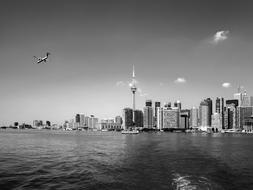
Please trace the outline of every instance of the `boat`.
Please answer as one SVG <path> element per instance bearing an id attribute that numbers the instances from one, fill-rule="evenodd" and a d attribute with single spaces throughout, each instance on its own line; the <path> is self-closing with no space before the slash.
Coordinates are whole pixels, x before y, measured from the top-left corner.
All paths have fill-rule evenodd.
<path id="1" fill-rule="evenodd" d="M 121 131 L 121 134 L 139 134 L 139 131 L 137 130 L 125 130 Z"/>

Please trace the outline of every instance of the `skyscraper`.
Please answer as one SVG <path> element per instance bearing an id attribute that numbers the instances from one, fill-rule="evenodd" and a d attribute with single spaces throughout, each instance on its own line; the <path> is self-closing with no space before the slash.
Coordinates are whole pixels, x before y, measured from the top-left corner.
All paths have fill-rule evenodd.
<path id="1" fill-rule="evenodd" d="M 135 118 L 134 119 L 136 128 L 137 127 L 143 127 L 143 112 L 140 110 L 135 110 L 135 115 L 134 113 Z"/>
<path id="2" fill-rule="evenodd" d="M 210 98 L 206 98 L 208 99 L 203 100 L 207 102 L 208 106 L 208 111 L 209 109 L 208 116 L 208 125 L 206 126 L 211 126 L 211 122 L 212 118 L 211 119 L 212 113 L 212 100 Z"/>
<path id="3" fill-rule="evenodd" d="M 131 90 L 133 94 L 132 98 L 133 104 L 133 109 L 132 107 L 133 112 L 132 110 L 133 117 L 132 115 L 133 122 L 133 125 L 135 125 L 135 120 L 134 122 L 135 117 L 134 113 L 135 115 L 135 93 L 137 90 L 135 76 L 134 64 L 133 66 L 132 80 L 131 85 Z"/>
<path id="4" fill-rule="evenodd" d="M 180 114 L 179 125 L 180 128 L 188 129 L 189 127 L 190 110 L 184 109 L 185 110 L 181 110 L 179 114 Z"/>
<path id="5" fill-rule="evenodd" d="M 163 108 L 162 107 L 158 107 L 157 110 L 157 129 L 162 130 L 163 126 Z"/>
<path id="6" fill-rule="evenodd" d="M 210 111 L 208 102 L 206 102 L 205 100 L 201 102 L 200 105 L 199 109 L 200 117 L 200 126 L 205 127 L 211 126 L 210 123 Z"/>
<path id="7" fill-rule="evenodd" d="M 242 95 L 242 105 L 240 106 L 245 107 L 249 107 L 251 105 L 250 98 L 247 94 L 246 89 Z"/>
<path id="8" fill-rule="evenodd" d="M 85 115 L 84 114 L 80 114 L 80 126 L 83 127 L 85 126 Z"/>
<path id="9" fill-rule="evenodd" d="M 157 129 L 157 118 L 158 112 L 158 108 L 161 107 L 161 102 L 155 102 L 155 114 L 154 121 L 154 125 Z"/>
<path id="10" fill-rule="evenodd" d="M 120 124 L 122 124 L 123 123 L 122 118 L 121 116 L 116 116 L 115 119 L 115 123 Z"/>
<path id="11" fill-rule="evenodd" d="M 76 114 L 75 119 L 75 123 L 80 123 L 80 114 Z"/>
<path id="12" fill-rule="evenodd" d="M 193 129 L 194 128 L 198 127 L 198 109 L 195 107 L 194 107 L 191 109 L 190 122 L 191 120 L 190 125 Z"/>
<path id="13" fill-rule="evenodd" d="M 224 98 L 220 97 L 217 97 L 216 100 L 215 106 L 216 113 L 219 113 L 220 114 L 221 124 L 221 125 L 224 130 Z M 214 117 L 217 118 L 217 116 Z"/>
<path id="14" fill-rule="evenodd" d="M 240 85 L 238 88 L 238 92 L 234 94 L 234 99 L 237 99 L 238 101 L 238 106 L 241 106 L 242 105 L 243 97 L 242 88 Z"/>
<path id="15" fill-rule="evenodd" d="M 181 108 L 181 103 L 178 99 L 174 104 L 174 107 L 177 107 L 179 110 L 180 112 Z"/>
<path id="16" fill-rule="evenodd" d="M 215 112 L 212 116 L 212 127 L 214 132 L 217 132 L 222 130 L 222 129 L 221 114 L 217 112 Z"/>
<path id="17" fill-rule="evenodd" d="M 146 100 L 145 104 L 146 106 L 144 108 L 144 128 L 152 129 L 153 125 L 153 111 L 152 104 L 152 100 Z"/>
<path id="18" fill-rule="evenodd" d="M 133 110 L 130 108 L 124 108 L 122 114 L 123 123 L 122 125 L 124 130 L 127 130 L 128 128 L 133 126 Z"/>
<path id="19" fill-rule="evenodd" d="M 238 127 L 237 122 L 238 124 L 238 121 L 237 108 L 239 104 L 239 100 L 235 99 L 231 99 L 233 100 L 226 100 L 226 108 L 227 124 L 227 129 L 232 129 L 232 128 L 234 129 Z"/>
<path id="20" fill-rule="evenodd" d="M 179 108 L 175 107 L 171 108 L 165 109 L 163 109 L 163 128 L 179 128 Z"/>

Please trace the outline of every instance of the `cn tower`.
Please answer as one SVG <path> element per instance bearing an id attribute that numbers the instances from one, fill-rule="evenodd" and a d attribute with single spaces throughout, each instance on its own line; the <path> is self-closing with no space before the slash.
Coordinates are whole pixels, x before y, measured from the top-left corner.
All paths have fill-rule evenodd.
<path id="1" fill-rule="evenodd" d="M 133 121 L 133 125 L 135 125 L 135 93 L 137 89 L 136 84 L 135 76 L 134 65 L 133 66 L 132 80 L 131 85 L 131 90 L 133 94 L 133 99 L 132 97 L 133 101 L 133 119 L 132 117 Z"/>

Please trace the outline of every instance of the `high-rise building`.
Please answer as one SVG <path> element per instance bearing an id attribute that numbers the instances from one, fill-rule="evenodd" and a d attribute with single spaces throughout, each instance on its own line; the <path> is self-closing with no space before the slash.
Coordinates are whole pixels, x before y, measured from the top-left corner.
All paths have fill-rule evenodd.
<path id="1" fill-rule="evenodd" d="M 245 122 L 245 121 L 253 115 L 253 107 L 251 106 L 247 107 L 240 107 L 236 108 L 238 109 L 238 124 L 240 129 L 243 129 Z"/>
<path id="2" fill-rule="evenodd" d="M 180 108 L 174 107 L 170 109 L 163 109 L 163 128 L 179 128 L 179 109 Z"/>
<path id="3" fill-rule="evenodd" d="M 152 104 L 152 100 L 146 100 L 145 106 L 146 105 L 144 108 L 144 117 L 143 115 L 144 119 L 144 128 L 152 129 L 153 127 L 153 111 Z"/>
<path id="4" fill-rule="evenodd" d="M 181 103 L 178 99 L 174 104 L 174 107 L 177 107 L 179 110 L 180 112 L 181 108 Z"/>
<path id="5" fill-rule="evenodd" d="M 50 127 L 51 126 L 51 122 L 50 121 L 46 121 L 46 126 Z"/>
<path id="6" fill-rule="evenodd" d="M 147 107 L 152 107 L 152 100 L 146 100 L 145 105 Z"/>
<path id="7" fill-rule="evenodd" d="M 207 101 L 209 113 L 208 114 L 208 125 L 206 126 L 211 126 L 211 122 L 212 118 L 211 119 L 212 111 L 212 100 L 209 98 L 205 99 L 206 103 Z"/>
<path id="8" fill-rule="evenodd" d="M 236 106 L 241 106 L 242 105 L 243 97 L 242 88 L 240 85 L 238 88 L 238 92 L 234 94 L 234 99 L 237 99 L 238 101 L 238 105 Z"/>
<path id="9" fill-rule="evenodd" d="M 204 127 L 208 127 L 212 126 L 209 124 L 211 123 L 210 120 L 210 111 L 208 102 L 206 102 L 205 100 L 201 102 L 200 105 L 199 109 L 200 119 L 200 126 Z"/>
<path id="10" fill-rule="evenodd" d="M 180 113 L 180 120 L 179 125 L 180 125 L 179 127 L 184 129 L 188 129 L 189 127 L 190 122 L 189 124 L 190 114 L 190 110 L 184 109 L 185 110 L 181 110 Z"/>
<path id="11" fill-rule="evenodd" d="M 223 130 L 224 128 L 224 98 L 220 97 L 217 97 L 216 100 L 216 105 L 215 103 L 216 107 L 215 109 L 217 114 L 218 113 L 219 113 L 221 118 L 221 123 Z"/>
<path id="12" fill-rule="evenodd" d="M 80 123 L 80 114 L 76 114 L 75 119 L 75 123 Z"/>
<path id="13" fill-rule="evenodd" d="M 237 114 L 237 108 L 239 101 L 237 100 L 226 100 L 226 110 L 225 108 L 227 119 L 227 128 L 225 129 L 234 129 L 238 127 L 237 124 L 238 119 Z"/>
<path id="14" fill-rule="evenodd" d="M 84 125 L 85 128 L 88 128 L 89 118 L 88 116 L 85 116 L 85 120 Z"/>
<path id="15" fill-rule="evenodd" d="M 137 127 L 143 127 L 143 112 L 140 110 L 135 110 L 135 115 L 134 113 L 135 118 L 134 119 L 136 128 Z"/>
<path id="16" fill-rule="evenodd" d="M 97 129 L 98 127 L 98 117 L 97 119 L 94 115 L 90 115 L 89 119 L 88 120 L 88 128 L 93 129 Z"/>
<path id="17" fill-rule="evenodd" d="M 195 107 L 194 106 L 191 110 L 190 121 L 190 126 L 193 128 L 197 128 L 198 126 L 198 109 Z"/>
<path id="18" fill-rule="evenodd" d="M 133 110 L 130 108 L 124 108 L 122 113 L 123 125 L 122 125 L 124 130 L 127 130 L 128 128 L 133 126 Z"/>
<path id="19" fill-rule="evenodd" d="M 85 115 L 84 114 L 80 114 L 80 126 L 83 127 L 85 126 Z"/>
<path id="20" fill-rule="evenodd" d="M 164 108 L 171 108 L 172 106 L 171 107 L 171 102 L 167 102 L 164 104 Z"/>
<path id="21" fill-rule="evenodd" d="M 120 124 L 122 124 L 123 123 L 122 118 L 121 116 L 116 116 L 115 119 L 115 123 Z"/>
<path id="22" fill-rule="evenodd" d="M 249 107 L 251 105 L 250 98 L 247 94 L 246 89 L 242 95 L 242 105 L 240 106 L 245 107 Z"/>
<path id="23" fill-rule="evenodd" d="M 157 110 L 157 129 L 162 130 L 163 126 L 163 108 L 162 107 L 158 107 Z"/>
<path id="24" fill-rule="evenodd" d="M 161 107 L 161 102 L 155 102 L 155 110 L 154 123 L 154 127 L 157 128 L 157 118 L 158 112 L 158 108 Z"/>
<path id="25" fill-rule="evenodd" d="M 253 106 L 253 96 L 250 96 L 250 106 Z"/>
<path id="26" fill-rule="evenodd" d="M 222 130 L 222 124 L 221 117 L 221 113 L 219 113 L 215 112 L 214 114 L 213 112 L 212 119 L 212 128 L 214 132 L 217 132 Z"/>
<path id="27" fill-rule="evenodd" d="M 131 85 L 131 90 L 133 94 L 132 98 L 133 104 L 132 110 L 134 110 L 132 112 L 133 116 L 132 117 L 133 121 L 133 125 L 135 125 L 135 120 L 134 122 L 135 114 L 134 116 L 135 112 L 135 93 L 137 90 L 135 76 L 134 64 L 133 66 L 132 80 Z"/>

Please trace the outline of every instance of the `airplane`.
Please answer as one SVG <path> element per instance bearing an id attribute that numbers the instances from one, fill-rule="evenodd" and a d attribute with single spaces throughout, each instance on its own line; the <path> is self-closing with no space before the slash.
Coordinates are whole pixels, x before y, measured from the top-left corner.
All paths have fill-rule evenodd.
<path id="1" fill-rule="evenodd" d="M 41 58 L 43 57 L 38 58 L 35 56 L 33 57 L 37 60 L 37 64 L 41 63 L 43 63 L 41 62 L 46 63 L 47 60 L 49 55 L 51 54 L 48 52 L 47 52 L 45 57 Z M 34 62 L 34 64 L 35 64 L 35 63 Z"/>

